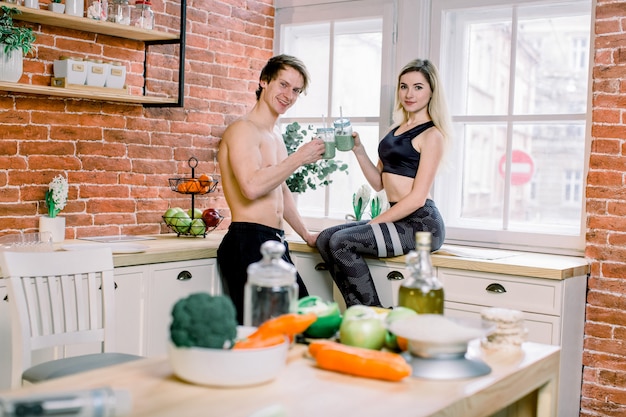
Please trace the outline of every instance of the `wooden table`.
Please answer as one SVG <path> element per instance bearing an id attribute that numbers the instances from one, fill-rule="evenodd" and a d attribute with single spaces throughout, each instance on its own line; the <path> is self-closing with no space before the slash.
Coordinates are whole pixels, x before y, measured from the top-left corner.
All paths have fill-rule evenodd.
<path id="1" fill-rule="evenodd" d="M 287 366 L 274 381 L 259 386 L 243 388 L 211 388 L 185 383 L 174 376 L 167 358 L 147 359 L 58 379 L 0 394 L 5 395 L 21 395 L 83 389 L 104 386 L 130 390 L 133 398 L 133 417 L 248 417 L 260 410 L 277 405 L 282 406 L 289 417 L 369 416 L 420 417 L 428 416 L 471 417 L 484 417 L 506 408 L 509 416 L 532 416 L 547 417 L 556 415 L 556 392 L 558 381 L 559 347 L 526 342 L 518 354 L 483 354 L 474 342 L 470 347 L 470 355 L 482 357 L 493 369 L 489 375 L 467 379 L 443 381 L 434 381 L 409 377 L 398 383 L 359 378 L 317 369 L 312 359 L 305 357 L 306 346 L 296 345 L 290 349 Z"/>

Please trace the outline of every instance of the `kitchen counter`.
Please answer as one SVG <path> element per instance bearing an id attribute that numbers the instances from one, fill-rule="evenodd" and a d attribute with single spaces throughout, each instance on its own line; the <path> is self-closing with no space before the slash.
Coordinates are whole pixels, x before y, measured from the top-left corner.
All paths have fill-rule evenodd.
<path id="1" fill-rule="evenodd" d="M 582 257 L 541 254 L 526 252 L 497 250 L 448 245 L 444 245 L 440 250 L 432 255 L 433 266 L 465 270 L 560 280 L 588 274 L 590 268 L 588 262 Z M 216 257 L 217 249 L 226 230 L 218 230 L 207 234 L 205 238 L 178 236 L 174 234 L 153 235 L 154 239 L 135 242 L 147 245 L 149 248 L 146 252 L 129 254 L 115 254 L 113 263 L 116 267 Z M 292 252 L 316 252 L 316 249 L 309 247 L 297 236 L 287 236 Z M 380 259 L 389 263 L 405 263 L 404 256 Z M 82 240 L 69 240 L 62 243 L 99 244 Z M 63 244 L 56 244 L 57 248 Z"/>
<path id="2" fill-rule="evenodd" d="M 303 356 L 306 346 L 296 345 L 290 349 L 287 366 L 274 381 L 254 387 L 236 388 L 211 388 L 185 383 L 174 376 L 167 358 L 145 359 L 33 385 L 11 391 L 9 395 L 20 395 L 84 389 L 106 386 L 130 390 L 133 401 L 132 417 L 170 417 L 176 415 L 188 417 L 251 417 L 253 413 L 277 405 L 284 408 L 284 415 L 291 417 L 344 416 L 356 414 L 360 417 L 401 416 L 421 417 L 444 416 L 482 417 L 506 408 L 509 417 L 534 415 L 541 417 L 556 416 L 556 388 L 558 384 L 559 347 L 525 343 L 520 354 L 482 354 L 477 344 L 470 344 L 469 354 L 480 355 L 493 368 L 490 374 L 475 378 L 441 381 L 434 381 L 410 377 L 396 383 L 349 376 L 319 369 L 312 360 Z"/>

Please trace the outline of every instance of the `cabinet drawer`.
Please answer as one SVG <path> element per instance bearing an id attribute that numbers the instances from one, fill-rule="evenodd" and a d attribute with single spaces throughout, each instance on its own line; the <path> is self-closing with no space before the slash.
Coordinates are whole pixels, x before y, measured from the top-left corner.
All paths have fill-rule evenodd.
<path id="1" fill-rule="evenodd" d="M 446 301 L 474 304 L 483 306 L 507 308 L 542 314 L 560 315 L 562 306 L 562 286 L 560 281 L 495 274 L 471 272 L 452 269 L 438 268 L 438 276 L 444 285 L 445 297 Z"/>
<path id="2" fill-rule="evenodd" d="M 382 306 L 387 307 L 398 306 L 398 295 L 399 289 L 408 273 L 402 264 L 394 263 L 389 263 L 367 260 L 373 280 Z"/>
<path id="3" fill-rule="evenodd" d="M 292 253 L 291 257 L 306 287 L 309 294 L 318 296 L 327 301 L 333 300 L 333 280 L 324 263 L 320 255 L 316 254 L 298 254 Z"/>

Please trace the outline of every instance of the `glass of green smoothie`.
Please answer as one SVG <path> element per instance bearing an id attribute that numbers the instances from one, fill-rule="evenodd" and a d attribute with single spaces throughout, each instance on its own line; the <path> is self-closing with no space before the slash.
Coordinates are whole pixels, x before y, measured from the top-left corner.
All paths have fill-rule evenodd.
<path id="1" fill-rule="evenodd" d="M 354 139 L 352 135 L 352 128 L 350 120 L 346 118 L 341 118 L 334 121 L 334 138 L 337 150 L 342 151 L 351 151 L 354 145 Z"/>
<path id="2" fill-rule="evenodd" d="M 325 146 L 325 151 L 321 159 L 331 159 L 335 157 L 335 148 L 336 148 L 335 144 L 334 129 L 332 128 L 318 128 L 316 132 L 316 137 L 324 140 Z"/>

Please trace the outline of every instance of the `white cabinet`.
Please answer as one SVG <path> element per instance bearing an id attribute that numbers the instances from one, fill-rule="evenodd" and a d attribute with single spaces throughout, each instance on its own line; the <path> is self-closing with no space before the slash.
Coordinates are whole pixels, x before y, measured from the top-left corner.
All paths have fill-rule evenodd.
<path id="1" fill-rule="evenodd" d="M 220 282 L 216 275 L 216 259 L 207 259 L 203 260 L 179 262 L 152 265 L 147 287 L 146 301 L 145 340 L 145 356 L 153 357 L 166 355 L 169 336 L 169 328 L 171 321 L 171 311 L 177 301 L 193 293 L 200 292 L 207 292 L 214 295 L 221 293 L 221 287 Z"/>
<path id="2" fill-rule="evenodd" d="M 304 253 L 292 252 L 290 255 L 310 295 L 316 295 L 327 301 L 334 300 L 333 289 L 334 284 L 332 278 L 329 273 L 321 256 L 317 253 Z"/>
<path id="3" fill-rule="evenodd" d="M 7 295 L 7 289 L 1 278 L 0 281 L 0 390 L 10 389 L 11 369 L 11 324 L 9 306 Z"/>
<path id="4" fill-rule="evenodd" d="M 153 264 L 115 268 L 116 290 L 117 344 L 120 351 L 150 357 L 166 355 L 172 308 L 178 300 L 196 292 L 207 292 L 214 295 L 221 293 L 221 284 L 217 276 L 216 259 L 207 259 Z"/>

